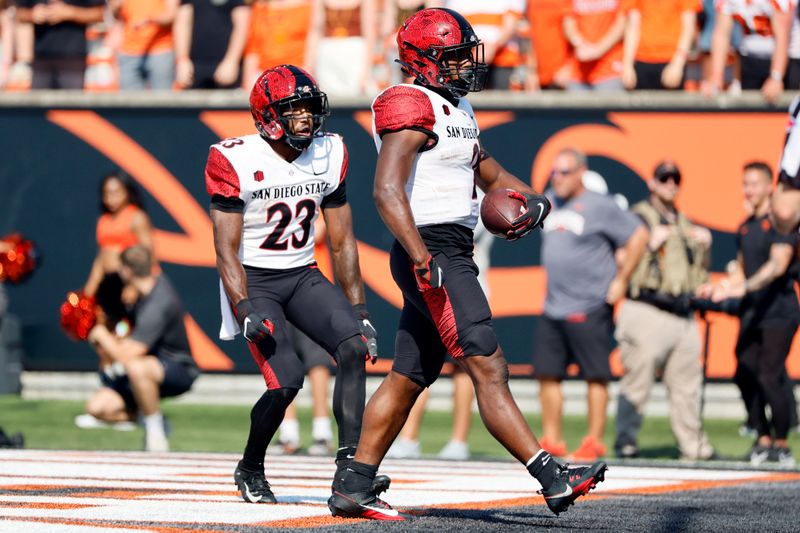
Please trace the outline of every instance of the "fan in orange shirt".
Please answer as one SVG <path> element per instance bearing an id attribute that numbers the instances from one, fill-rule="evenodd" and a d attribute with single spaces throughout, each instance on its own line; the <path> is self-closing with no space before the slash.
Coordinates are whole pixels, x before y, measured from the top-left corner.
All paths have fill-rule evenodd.
<path id="1" fill-rule="evenodd" d="M 702 10 L 702 4 L 697 0 L 634 0 L 633 6 L 629 13 L 624 40 L 622 81 L 627 89 L 676 89 L 681 87 L 687 58 L 694 37 L 697 20 L 697 11 Z"/>
<path id="2" fill-rule="evenodd" d="M 534 91 L 545 88 L 556 88 L 563 89 L 569 80 L 571 50 L 563 31 L 563 18 L 571 11 L 571 0 L 529 0 L 527 16 L 530 28 L 531 50 L 527 57 L 527 77 L 525 85 L 527 90 Z"/>
<path id="3" fill-rule="evenodd" d="M 121 90 L 138 90 L 146 88 L 165 90 L 171 89 L 175 78 L 175 57 L 173 49 L 172 27 L 179 5 L 179 0 L 110 0 L 111 13 L 124 24 L 123 38 L 118 57 Z"/>
<path id="4" fill-rule="evenodd" d="M 243 87 L 249 90 L 257 78 L 264 70 L 283 64 L 297 65 L 310 72 L 312 63 L 307 44 L 308 33 L 311 22 L 312 0 L 256 0 L 252 5 L 250 24 L 250 34 L 245 49 Z"/>
<path id="5" fill-rule="evenodd" d="M 626 16 L 634 0 L 573 0 L 571 12 L 564 17 L 563 25 L 565 36 L 574 49 L 571 77 L 566 90 L 622 90 L 622 38 L 625 30 Z"/>

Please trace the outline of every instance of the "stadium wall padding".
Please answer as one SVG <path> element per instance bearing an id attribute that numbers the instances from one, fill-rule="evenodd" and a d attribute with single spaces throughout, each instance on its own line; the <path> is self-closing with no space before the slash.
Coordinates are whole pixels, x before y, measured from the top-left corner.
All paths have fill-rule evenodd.
<path id="1" fill-rule="evenodd" d="M 41 267 L 22 285 L 8 287 L 12 311 L 21 318 L 24 328 L 26 370 L 95 370 L 96 358 L 89 346 L 66 339 L 58 324 L 58 308 L 67 291 L 83 286 L 96 251 L 95 226 L 99 212 L 98 182 L 104 173 L 120 166 L 135 178 L 145 194 L 145 206 L 157 230 L 156 249 L 164 271 L 173 280 L 183 298 L 195 356 L 207 371 L 258 372 L 242 341 L 217 341 L 219 325 L 218 285 L 203 173 L 208 147 L 222 138 L 254 133 L 248 110 L 191 106 L 141 107 L 71 107 L 60 109 L 25 105 L 0 107 L 0 140 L 4 149 L 0 170 L 0 235 L 18 230 L 35 242 L 42 255 Z M 676 159 L 684 176 L 679 206 L 695 221 L 713 230 L 713 271 L 720 272 L 735 255 L 735 229 L 744 216 L 740 171 L 745 163 L 758 159 L 777 164 L 785 130 L 786 111 L 659 109 L 535 108 L 499 109 L 495 107 L 476 111 L 484 147 L 512 173 L 542 189 L 557 149 L 573 145 L 589 153 L 589 165 L 606 179 L 611 192 L 624 195 L 631 204 L 647 196 L 646 179 L 661 158 Z M 372 177 L 376 160 L 368 107 L 335 107 L 327 129 L 344 135 L 350 153 L 348 188 L 370 308 L 379 336 L 380 352 L 384 362 L 371 370 L 385 371 L 389 368 L 400 299 L 388 272 L 387 252 L 393 239 L 380 220 L 372 201 Z M 540 235 L 536 233 L 517 243 L 494 242 L 490 274 L 491 301 L 500 342 L 516 376 L 529 373 L 538 315 L 543 305 L 545 276 L 540 266 Z M 736 320 L 711 313 L 709 377 L 727 379 L 733 375 Z M 789 361 L 791 376 L 800 379 L 800 358 L 796 344 Z M 616 352 L 612 361 L 617 374 L 620 368 Z M 326 257 L 320 257 L 321 265 L 329 270 Z"/>

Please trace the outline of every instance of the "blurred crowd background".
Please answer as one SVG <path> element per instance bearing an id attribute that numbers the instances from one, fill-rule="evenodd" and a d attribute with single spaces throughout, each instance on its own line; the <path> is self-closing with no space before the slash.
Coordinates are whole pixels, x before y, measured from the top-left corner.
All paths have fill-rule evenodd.
<path id="1" fill-rule="evenodd" d="M 709 97 L 726 90 L 761 89 L 766 99 L 772 101 L 785 89 L 800 89 L 800 32 L 796 0 L 393 0 L 0 0 L 0 84 L 7 92 L 40 89 L 80 89 L 95 91 L 151 89 L 172 90 L 249 87 L 260 71 L 285 62 L 302 66 L 316 75 L 323 90 L 333 95 L 370 95 L 402 78 L 396 62 L 396 31 L 409 15 L 424 7 L 448 7 L 465 15 L 485 44 L 485 59 L 491 66 L 490 89 L 518 91 L 666 89 L 703 92 Z"/>

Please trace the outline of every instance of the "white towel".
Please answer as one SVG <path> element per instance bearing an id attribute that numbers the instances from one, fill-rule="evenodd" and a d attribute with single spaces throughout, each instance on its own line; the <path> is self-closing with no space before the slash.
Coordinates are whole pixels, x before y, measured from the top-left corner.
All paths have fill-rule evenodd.
<path id="1" fill-rule="evenodd" d="M 233 312 L 232 305 L 226 293 L 221 278 L 219 283 L 220 293 L 221 315 L 221 325 L 219 335 L 220 340 L 233 340 L 237 334 L 241 333 L 241 329 L 237 321 Z"/>

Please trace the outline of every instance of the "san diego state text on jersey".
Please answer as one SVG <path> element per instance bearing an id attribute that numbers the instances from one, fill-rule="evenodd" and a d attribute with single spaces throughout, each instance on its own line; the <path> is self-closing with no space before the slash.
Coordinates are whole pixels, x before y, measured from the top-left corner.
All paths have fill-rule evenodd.
<path id="1" fill-rule="evenodd" d="M 307 196 L 321 194 L 324 196 L 331 186 L 331 184 L 321 181 L 301 185 L 277 187 L 272 187 L 258 190 L 252 192 L 251 199 L 259 199 L 274 200 L 294 197 L 297 196 Z"/>
<path id="2" fill-rule="evenodd" d="M 287 161 L 273 150 L 258 134 L 223 141 L 211 147 L 206 168 L 206 184 L 209 194 L 241 199 L 243 203 L 243 230 L 239 258 L 244 265 L 262 268 L 287 269 L 311 264 L 314 260 L 314 222 L 319 215 L 319 207 L 342 205 L 346 201 L 344 180 L 347 169 L 347 152 L 341 136 L 329 134 L 317 139 L 292 162 Z"/>

